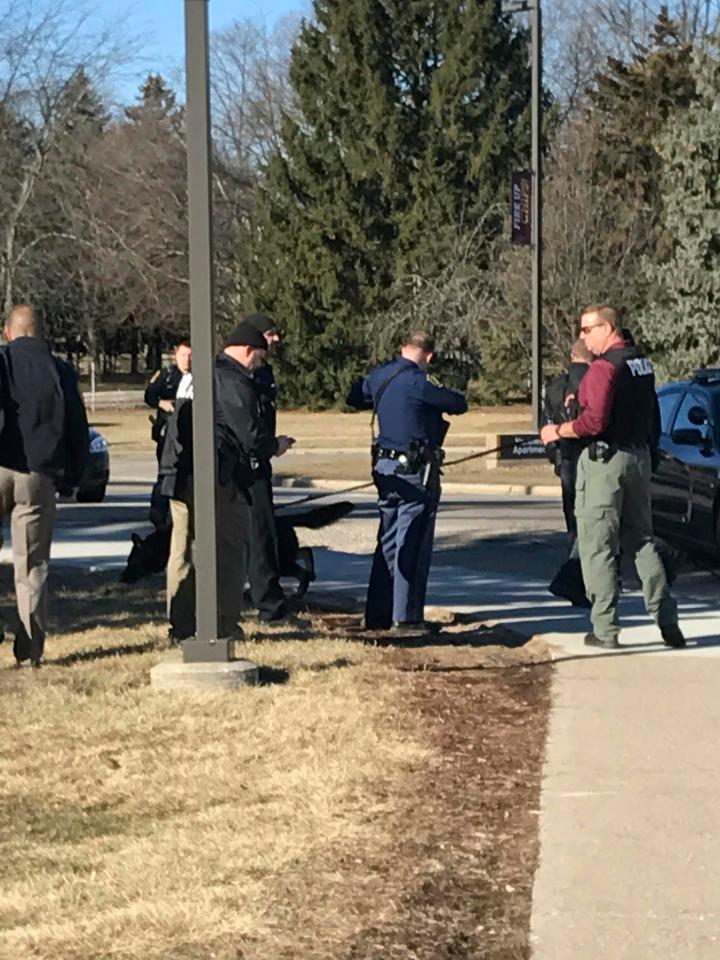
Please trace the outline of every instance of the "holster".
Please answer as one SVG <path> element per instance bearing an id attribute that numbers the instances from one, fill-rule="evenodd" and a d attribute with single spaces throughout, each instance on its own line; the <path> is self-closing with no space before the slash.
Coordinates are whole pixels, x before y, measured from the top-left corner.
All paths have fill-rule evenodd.
<path id="1" fill-rule="evenodd" d="M 592 440 L 588 446 L 588 455 L 590 460 L 594 462 L 600 462 L 607 463 L 611 459 L 615 452 L 615 448 L 605 441 L 601 440 Z"/>

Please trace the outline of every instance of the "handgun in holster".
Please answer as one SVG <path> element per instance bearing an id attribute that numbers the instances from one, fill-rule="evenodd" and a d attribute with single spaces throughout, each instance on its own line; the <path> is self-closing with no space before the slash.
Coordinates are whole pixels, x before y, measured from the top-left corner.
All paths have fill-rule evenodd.
<path id="1" fill-rule="evenodd" d="M 588 447 L 588 455 L 590 460 L 594 462 L 601 462 L 606 463 L 612 458 L 614 451 L 610 444 L 602 440 L 593 440 Z"/>

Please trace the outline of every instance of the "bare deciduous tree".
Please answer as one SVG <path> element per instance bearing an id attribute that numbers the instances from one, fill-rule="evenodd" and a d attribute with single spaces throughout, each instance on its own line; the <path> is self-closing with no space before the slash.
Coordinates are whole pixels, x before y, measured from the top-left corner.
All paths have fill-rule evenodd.
<path id="1" fill-rule="evenodd" d="M 87 92 L 86 78 L 97 85 L 107 81 L 115 71 L 133 57 L 136 47 L 125 35 L 121 42 L 112 28 L 92 29 L 88 13 L 71 0 L 58 0 L 39 4 L 26 0 L 13 0 L 7 13 L 0 21 L 0 104 L 2 108 L 3 134 L 16 149 L 2 152 L 0 171 L 4 188 L 0 199 L 0 276 L 3 304 L 6 311 L 12 306 L 15 276 L 19 265 L 32 247 L 43 241 L 42 235 L 24 236 L 23 225 L 30 203 L 44 172 L 48 157 L 55 147 L 62 131 Z"/>

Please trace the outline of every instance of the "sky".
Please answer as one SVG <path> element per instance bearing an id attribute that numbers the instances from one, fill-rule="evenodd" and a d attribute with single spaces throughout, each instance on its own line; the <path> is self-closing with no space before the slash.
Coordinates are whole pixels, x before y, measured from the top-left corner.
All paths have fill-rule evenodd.
<path id="1" fill-rule="evenodd" d="M 118 96 L 123 100 L 132 99 L 143 76 L 152 70 L 162 73 L 177 85 L 181 80 L 180 73 L 184 55 L 184 0 L 97 0 L 92 3 L 94 16 L 108 22 L 123 22 L 129 36 L 139 37 L 142 47 L 141 56 L 136 65 L 125 71 L 121 80 L 116 84 Z M 234 21 L 249 18 L 271 27 L 283 16 L 292 13 L 307 15 L 311 12 L 311 0 L 209 0 L 209 21 L 211 30 L 223 29 Z"/>

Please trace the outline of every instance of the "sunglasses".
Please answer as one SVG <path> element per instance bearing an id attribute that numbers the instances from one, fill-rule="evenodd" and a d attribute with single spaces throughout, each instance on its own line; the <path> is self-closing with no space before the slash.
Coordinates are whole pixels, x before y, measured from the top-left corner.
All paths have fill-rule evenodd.
<path id="1" fill-rule="evenodd" d="M 583 335 L 587 335 L 591 330 L 597 327 L 605 325 L 603 323 L 599 323 L 580 327 L 580 331 Z"/>

